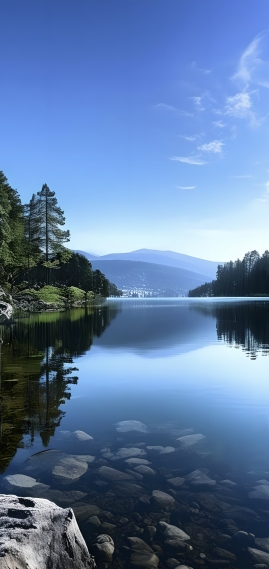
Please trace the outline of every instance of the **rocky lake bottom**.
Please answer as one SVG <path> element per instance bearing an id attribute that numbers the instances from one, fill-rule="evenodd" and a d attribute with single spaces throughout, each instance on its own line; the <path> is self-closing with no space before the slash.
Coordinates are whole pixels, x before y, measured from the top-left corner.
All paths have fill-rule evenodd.
<path id="1" fill-rule="evenodd" d="M 61 449 L 54 448 L 31 455 L 16 473 L 3 477 L 1 484 L 2 493 L 47 498 L 62 507 L 72 507 L 89 550 L 97 555 L 98 566 L 116 568 L 139 567 L 147 569 L 173 569 L 180 567 L 244 568 L 269 566 L 269 470 L 248 471 L 243 477 L 225 469 L 211 451 L 203 434 L 194 432 L 191 428 L 178 430 L 173 423 L 151 427 L 139 421 L 131 420 L 114 424 L 104 440 L 94 440 L 91 435 L 82 431 L 62 431 L 57 435 Z M 106 534 L 112 538 L 115 548 L 95 551 L 95 540 L 99 534 Z"/>
<path id="2" fill-rule="evenodd" d="M 89 313 L 80 309 L 57 315 L 37 315 L 17 322 L 11 330 L 3 330 L 0 401 L 0 493 L 27 497 L 45 498 L 64 508 L 72 508 L 83 536 L 100 569 L 162 569 L 191 568 L 264 569 L 269 566 L 269 393 L 268 374 L 269 334 L 269 302 L 191 302 L 159 299 L 151 302 L 112 302 Z"/>

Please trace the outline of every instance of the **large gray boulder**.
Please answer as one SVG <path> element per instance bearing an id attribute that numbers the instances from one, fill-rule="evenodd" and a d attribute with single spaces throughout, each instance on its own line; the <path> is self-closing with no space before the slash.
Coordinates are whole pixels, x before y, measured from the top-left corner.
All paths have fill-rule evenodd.
<path id="1" fill-rule="evenodd" d="M 92 569 L 97 568 L 94 559 L 89 553 L 85 542 L 80 532 L 72 508 L 63 509 L 46 499 L 22 497 L 0 494 L 0 551 L 1 569 L 45 569 L 49 568 L 58 569 Z"/>

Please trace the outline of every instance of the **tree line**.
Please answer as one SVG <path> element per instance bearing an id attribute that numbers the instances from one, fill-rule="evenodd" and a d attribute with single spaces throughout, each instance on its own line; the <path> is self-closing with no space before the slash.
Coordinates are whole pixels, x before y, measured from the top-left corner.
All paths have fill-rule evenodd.
<path id="1" fill-rule="evenodd" d="M 54 192 L 44 183 L 40 191 L 33 195 L 28 204 L 22 204 L 18 192 L 10 186 L 7 179 L 2 171 L 0 171 L 0 286 L 11 292 L 15 289 L 38 287 L 48 284 L 61 287 L 68 286 L 74 286 L 82 289 L 86 292 L 90 291 L 102 296 L 120 296 L 121 293 L 114 284 L 110 282 L 100 270 L 93 271 L 91 264 L 85 257 L 68 249 L 64 244 L 70 241 L 70 231 L 63 229 L 65 222 L 64 212 L 59 206 Z"/>
<path id="2" fill-rule="evenodd" d="M 188 297 L 208 297 L 213 296 L 230 297 L 253 296 L 269 296 L 269 251 L 267 250 L 260 256 L 256 250 L 253 251 L 246 253 L 242 260 L 237 259 L 235 262 L 231 261 L 217 267 L 216 279 L 211 282 L 206 283 L 189 291 Z"/>

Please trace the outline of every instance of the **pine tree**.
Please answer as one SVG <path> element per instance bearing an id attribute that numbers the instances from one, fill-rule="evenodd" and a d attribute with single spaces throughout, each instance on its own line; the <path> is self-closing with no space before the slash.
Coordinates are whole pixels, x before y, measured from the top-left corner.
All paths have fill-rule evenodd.
<path id="1" fill-rule="evenodd" d="M 36 193 L 39 197 L 39 203 L 38 208 L 40 219 L 40 225 L 39 230 L 40 242 L 43 253 L 44 265 L 47 269 L 47 284 L 49 284 L 49 270 L 58 266 L 60 261 L 61 262 L 67 261 L 71 254 L 62 244 L 70 240 L 70 234 L 69 230 L 63 230 L 58 227 L 65 225 L 65 219 L 63 210 L 57 205 L 58 203 L 54 192 L 50 190 L 48 186 L 44 184 L 40 192 Z"/>
<path id="2" fill-rule="evenodd" d="M 41 257 L 41 238 L 40 233 L 41 217 L 39 209 L 39 199 L 33 194 L 31 199 L 29 203 L 24 206 L 25 225 L 25 236 L 27 244 L 27 262 L 28 282 L 28 286 L 30 286 L 30 269 L 37 264 Z"/>

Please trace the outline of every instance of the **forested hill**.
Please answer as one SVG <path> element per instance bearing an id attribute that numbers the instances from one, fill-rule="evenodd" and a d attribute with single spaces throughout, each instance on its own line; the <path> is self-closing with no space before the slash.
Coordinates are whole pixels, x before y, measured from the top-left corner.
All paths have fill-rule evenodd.
<path id="1" fill-rule="evenodd" d="M 218 265 L 216 279 L 211 282 L 208 282 L 189 291 L 188 297 L 207 297 L 211 296 L 218 297 L 264 296 L 269 296 L 269 252 L 267 249 L 261 257 L 256 250 L 254 250 L 245 254 L 243 260 L 237 259 L 235 262 L 231 261 L 222 265 Z"/>
<path id="2" fill-rule="evenodd" d="M 60 288 L 69 287 L 81 288 L 86 293 L 91 292 L 103 296 L 120 295 L 120 291 L 98 270 L 92 270 L 91 264 L 84 256 L 74 253 L 63 245 L 70 240 L 69 230 L 63 229 L 65 222 L 64 212 L 59 206 L 54 193 L 45 183 L 37 194 L 33 194 L 28 204 L 22 205 L 18 192 L 11 188 L 5 175 L 0 170 L 0 285 L 5 291 L 10 293 L 32 289 L 38 290 L 45 285 L 53 285 Z"/>

